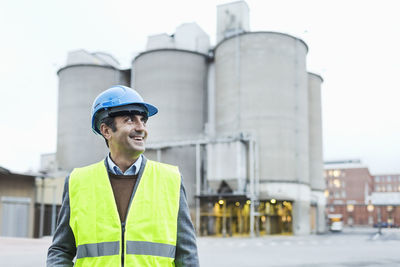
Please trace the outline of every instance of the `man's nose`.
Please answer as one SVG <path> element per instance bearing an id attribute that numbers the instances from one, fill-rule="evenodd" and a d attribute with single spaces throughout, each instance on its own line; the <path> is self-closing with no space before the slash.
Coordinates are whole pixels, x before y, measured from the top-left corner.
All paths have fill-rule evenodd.
<path id="1" fill-rule="evenodd" d="M 145 130 L 145 122 L 142 121 L 141 118 L 136 118 L 135 121 L 135 125 L 137 130 Z"/>

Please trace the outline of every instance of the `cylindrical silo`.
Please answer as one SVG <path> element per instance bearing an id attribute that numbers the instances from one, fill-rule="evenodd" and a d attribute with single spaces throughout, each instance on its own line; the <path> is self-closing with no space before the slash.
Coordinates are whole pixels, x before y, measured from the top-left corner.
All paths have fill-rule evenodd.
<path id="1" fill-rule="evenodd" d="M 76 167 L 82 166 L 93 163 L 102 159 L 107 155 L 107 148 L 103 138 L 95 135 L 91 128 L 91 112 L 92 104 L 97 95 L 101 92 L 116 84 L 129 85 L 129 72 L 121 70 L 105 61 L 103 59 L 106 55 L 97 56 L 83 51 L 78 51 L 79 55 L 72 55 L 73 60 L 69 59 L 67 65 L 58 71 L 59 81 L 58 106 L 57 152 L 56 154 L 58 167 L 65 171 L 69 171 Z"/>
<path id="2" fill-rule="evenodd" d="M 306 61 L 306 56 L 308 49 L 305 43 L 301 40 L 286 34 L 270 32 L 252 32 L 238 35 L 221 42 L 215 49 L 216 89 L 216 131 L 218 135 L 239 132 L 251 132 L 255 138 L 259 148 L 260 197 L 266 199 L 274 198 L 293 201 L 293 229 L 295 234 L 305 234 L 309 232 L 309 218 L 308 214 L 310 202 L 309 172 L 308 117 L 308 95 Z"/>
<path id="3" fill-rule="evenodd" d="M 323 158 L 322 125 L 321 96 L 321 85 L 323 81 L 322 77 L 313 73 L 308 73 L 308 88 L 309 110 L 309 147 L 310 159 L 309 163 L 310 175 L 310 184 L 312 192 L 312 200 L 316 207 L 316 231 L 322 234 L 325 230 L 325 209 L 326 201 L 324 191 L 326 189 L 324 176 L 323 175 Z"/>
<path id="4" fill-rule="evenodd" d="M 132 86 L 138 90 L 145 100 L 153 104 L 159 108 L 159 113 L 148 121 L 148 125 L 149 135 L 148 142 L 164 142 L 196 138 L 202 135 L 204 131 L 204 124 L 207 117 L 206 98 L 207 72 L 207 56 L 199 53 L 185 50 L 169 49 L 160 49 L 145 52 L 136 57 L 133 62 L 132 73 Z"/>
<path id="5" fill-rule="evenodd" d="M 159 110 L 158 114 L 150 118 L 147 124 L 148 130 L 148 143 L 157 143 L 162 142 L 166 144 L 177 141 L 198 139 L 204 135 L 204 127 L 207 117 L 206 91 L 207 87 L 207 55 L 187 50 L 169 49 L 158 49 L 144 52 L 134 59 L 132 69 L 132 85 L 143 97 L 147 101 L 155 105 Z M 163 150 L 161 160 L 168 163 L 178 165 L 183 176 L 190 206 L 194 205 L 195 179 L 195 156 L 194 147 L 180 147 Z"/>
<path id="6" fill-rule="evenodd" d="M 324 179 L 323 174 L 323 160 L 322 137 L 322 123 L 321 100 L 321 85 L 323 80 L 318 74 L 308 73 L 309 106 L 309 133 L 310 167 L 310 184 L 312 190 L 318 190 L 322 191 L 326 188 Z"/>

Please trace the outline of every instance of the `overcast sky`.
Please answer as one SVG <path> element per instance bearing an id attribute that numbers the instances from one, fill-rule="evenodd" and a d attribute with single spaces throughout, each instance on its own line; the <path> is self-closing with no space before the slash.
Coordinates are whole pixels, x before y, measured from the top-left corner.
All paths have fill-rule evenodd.
<path id="1" fill-rule="evenodd" d="M 195 22 L 210 35 L 211 41 L 215 45 L 216 19 L 216 5 L 231 1 L 191 0 L 146 1 L 124 0 L 103 1 L 51 0 L 0 0 L 0 104 L 1 143 L 0 166 L 19 172 L 38 169 L 40 154 L 56 152 L 58 69 L 64 65 L 68 50 L 84 49 L 90 52 L 103 51 L 114 55 L 124 67 L 129 67 L 133 55 L 144 50 L 148 35 L 165 32 L 172 34 L 177 26 L 186 22 Z M 390 173 L 400 173 L 400 88 L 399 84 L 400 58 L 400 19 L 397 0 L 366 1 L 282 0 L 247 0 L 250 11 L 250 27 L 252 31 L 276 31 L 291 34 L 304 40 L 309 46 L 307 65 L 309 71 L 320 74 L 324 80 L 322 87 L 324 160 L 359 159 L 370 168 L 371 174 Z"/>

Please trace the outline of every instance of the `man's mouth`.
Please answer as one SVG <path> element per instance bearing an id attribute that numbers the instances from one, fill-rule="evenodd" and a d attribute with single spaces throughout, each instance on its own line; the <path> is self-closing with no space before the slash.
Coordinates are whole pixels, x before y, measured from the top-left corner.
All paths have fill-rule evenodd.
<path id="1" fill-rule="evenodd" d="M 136 141 L 144 141 L 144 136 L 130 136 L 130 138 L 134 139 Z"/>

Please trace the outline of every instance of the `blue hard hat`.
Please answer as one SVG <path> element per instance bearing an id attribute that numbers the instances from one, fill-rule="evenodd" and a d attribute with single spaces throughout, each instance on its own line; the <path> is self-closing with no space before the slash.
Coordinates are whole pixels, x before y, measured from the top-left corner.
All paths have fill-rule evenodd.
<path id="1" fill-rule="evenodd" d="M 92 130 L 96 133 L 101 134 L 99 129 L 97 125 L 99 118 L 99 114 L 103 111 L 112 111 L 113 108 L 118 107 L 118 111 L 121 112 L 123 110 L 123 106 L 127 106 L 127 111 L 131 110 L 132 104 L 136 104 L 139 108 L 141 106 L 145 108 L 144 111 L 148 114 L 145 114 L 149 117 L 154 115 L 159 111 L 156 107 L 148 103 L 144 102 L 142 97 L 133 89 L 125 86 L 120 85 L 116 85 L 106 90 L 97 96 L 93 103 L 92 108 Z"/>

